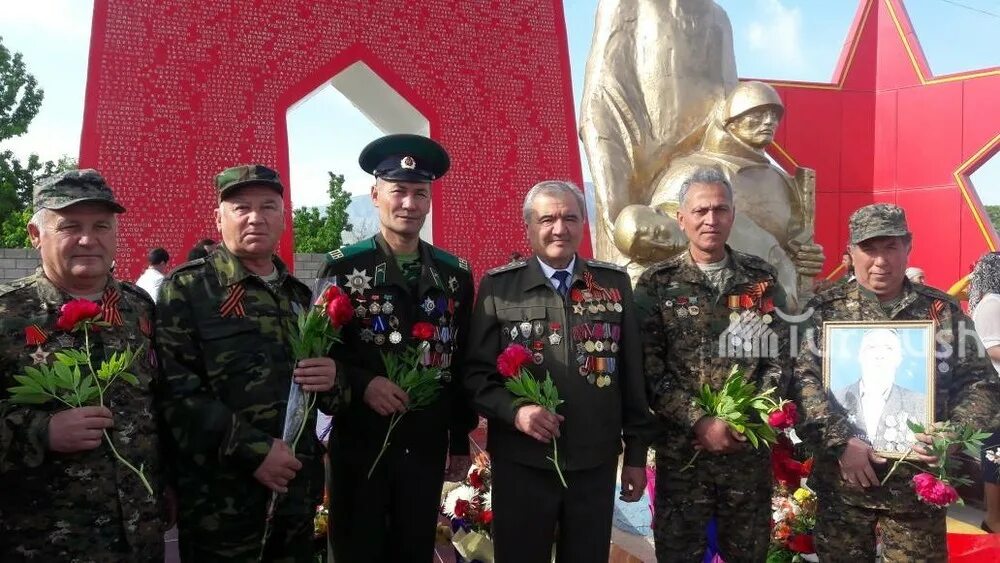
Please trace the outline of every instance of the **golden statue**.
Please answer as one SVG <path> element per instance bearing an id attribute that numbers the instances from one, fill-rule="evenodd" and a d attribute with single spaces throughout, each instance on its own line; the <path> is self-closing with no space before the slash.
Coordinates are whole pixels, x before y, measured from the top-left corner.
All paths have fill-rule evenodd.
<path id="1" fill-rule="evenodd" d="M 765 152 L 785 109 L 775 89 L 764 83 L 748 82 L 730 85 L 726 65 L 705 65 L 703 45 L 687 42 L 712 36 L 732 60 L 731 31 L 724 12 L 710 0 L 675 0 L 659 2 L 601 0 L 594 43 L 588 62 L 582 109 L 581 136 L 590 161 L 594 181 L 598 216 L 593 220 L 598 258 L 627 266 L 634 279 L 651 263 L 668 258 L 684 249 L 687 243 L 676 222 L 677 197 L 681 184 L 695 168 L 710 166 L 722 171 L 732 184 L 737 215 L 729 243 L 735 248 L 757 255 L 773 264 L 792 304 L 812 293 L 812 278 L 822 269 L 823 249 L 814 243 L 815 173 L 800 167 L 793 178 L 769 160 Z M 638 79 L 600 59 L 612 45 L 611 53 L 642 53 L 644 63 L 653 54 L 671 59 L 664 67 L 689 71 L 691 76 L 669 72 L 637 81 L 630 90 L 624 82 Z M 673 35 L 620 33 L 637 22 L 626 6 L 641 10 L 661 5 L 659 26 L 677 31 Z M 644 136 L 642 125 L 651 123 L 650 99 L 658 99 L 659 116 L 674 116 L 674 122 L 660 121 L 659 135 Z M 698 62 L 703 73 L 699 76 L 683 58 Z M 626 26 L 609 35 L 609 21 Z M 717 47 L 715 61 L 728 59 Z M 702 19 L 677 20 L 697 13 Z"/>
<path id="2" fill-rule="evenodd" d="M 598 217 L 590 218 L 596 241 L 595 254 L 603 260 L 625 265 L 630 257 L 620 253 L 613 240 L 613 225 L 620 212 L 629 204 L 650 202 L 656 178 L 675 156 L 690 152 L 699 146 L 710 112 L 737 84 L 731 25 L 725 12 L 711 0 L 600 0 L 592 44 L 586 67 L 581 113 L 580 135 L 590 164 L 595 191 Z"/>

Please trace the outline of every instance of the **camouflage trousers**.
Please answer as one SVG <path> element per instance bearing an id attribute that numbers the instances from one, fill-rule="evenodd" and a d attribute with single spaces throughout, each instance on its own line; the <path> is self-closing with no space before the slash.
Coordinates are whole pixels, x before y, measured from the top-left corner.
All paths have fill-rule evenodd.
<path id="1" fill-rule="evenodd" d="M 679 471 L 695 452 L 690 447 L 656 453 L 656 482 L 653 529 L 658 563 L 701 561 L 707 548 L 706 527 L 712 518 L 716 518 L 720 553 L 727 563 L 756 563 L 765 561 L 770 537 L 771 473 L 767 451 L 749 451 L 726 455 L 700 454 L 694 464 L 684 472 Z"/>
<path id="2" fill-rule="evenodd" d="M 863 562 L 876 561 L 876 526 L 883 546 L 882 559 L 883 563 L 912 562 L 947 562 L 946 511 L 928 506 L 925 512 L 899 512 L 888 509 L 877 509 L 854 506 L 841 502 L 835 495 L 820 494 L 818 498 L 817 520 L 814 535 L 816 550 L 821 561 L 848 561 Z"/>

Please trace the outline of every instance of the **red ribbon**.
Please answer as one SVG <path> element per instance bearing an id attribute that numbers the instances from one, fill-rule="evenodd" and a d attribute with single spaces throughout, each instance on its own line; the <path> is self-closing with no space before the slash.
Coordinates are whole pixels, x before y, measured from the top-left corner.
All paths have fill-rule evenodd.
<path id="1" fill-rule="evenodd" d="M 38 346 L 45 343 L 48 339 L 48 333 L 42 329 L 39 325 L 35 324 L 25 327 L 25 334 L 26 344 L 30 346 Z"/>

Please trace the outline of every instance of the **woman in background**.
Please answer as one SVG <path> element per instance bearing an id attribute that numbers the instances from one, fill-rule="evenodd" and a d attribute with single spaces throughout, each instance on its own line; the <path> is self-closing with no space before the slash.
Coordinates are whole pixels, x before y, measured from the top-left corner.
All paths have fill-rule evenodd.
<path id="1" fill-rule="evenodd" d="M 976 329 L 995 368 L 1000 372 L 1000 252 L 991 252 L 981 257 L 974 268 L 969 289 L 969 306 Z M 1000 445 L 1000 432 L 996 432 L 984 444 L 982 458 L 984 489 L 984 498 L 986 505 L 986 516 L 981 528 L 991 533 L 1000 533 L 1000 470 L 997 463 L 988 459 L 987 452 L 991 450 L 996 451 Z"/>

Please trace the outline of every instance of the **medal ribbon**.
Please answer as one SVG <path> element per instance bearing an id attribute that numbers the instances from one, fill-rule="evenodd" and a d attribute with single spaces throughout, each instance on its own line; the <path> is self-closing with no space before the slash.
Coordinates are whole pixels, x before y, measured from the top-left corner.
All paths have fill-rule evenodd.
<path id="1" fill-rule="evenodd" d="M 102 320 L 116 327 L 124 325 L 123 320 L 118 308 L 118 304 L 120 300 L 120 295 L 116 287 L 110 286 L 105 289 L 102 298 Z"/>
<path id="2" fill-rule="evenodd" d="M 30 346 L 38 346 L 45 343 L 48 339 L 49 334 L 36 323 L 25 328 L 25 334 L 26 344 Z"/>
<path id="3" fill-rule="evenodd" d="M 945 308 L 945 304 L 944 300 L 936 299 L 932 305 L 929 312 L 932 321 L 933 321 L 936 328 L 940 328 L 940 323 L 939 316 L 941 312 Z"/>
<path id="4" fill-rule="evenodd" d="M 222 317 L 227 317 L 231 316 L 241 318 L 245 316 L 245 309 L 243 301 L 246 291 L 241 282 L 229 286 L 227 296 L 220 307 L 220 313 Z"/>

